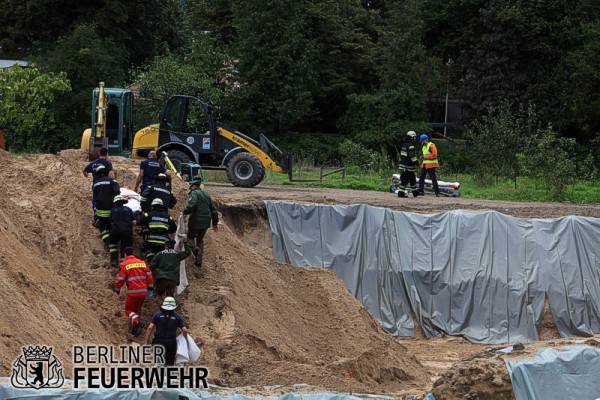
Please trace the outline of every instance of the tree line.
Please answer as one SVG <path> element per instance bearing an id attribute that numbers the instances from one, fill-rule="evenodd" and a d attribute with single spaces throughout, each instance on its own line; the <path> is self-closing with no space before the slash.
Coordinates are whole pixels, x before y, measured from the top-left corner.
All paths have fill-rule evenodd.
<path id="1" fill-rule="evenodd" d="M 0 71 L 0 120 L 15 151 L 51 151 L 78 146 L 83 129 L 90 123 L 92 89 L 102 80 L 110 87 L 134 87 L 139 91 L 138 128 L 152 122 L 162 103 L 172 94 L 194 95 L 211 102 L 220 109 L 221 118 L 242 131 L 288 141 L 293 148 L 306 137 L 313 144 L 315 134 L 345 139 L 370 150 L 394 156 L 406 130 L 427 132 L 430 115 L 449 92 L 463 104 L 465 111 L 458 130 L 464 138 L 493 146 L 501 141 L 512 158 L 523 153 L 527 137 L 534 141 L 538 132 L 550 129 L 557 138 L 570 139 L 594 157 L 600 130 L 600 8 L 595 0 L 302 0 L 266 0 L 261 2 L 232 0 L 61 1 L 61 7 L 37 0 L 1 0 L 4 12 L 0 14 L 0 58 L 27 59 L 35 68 L 30 72 Z M 511 125 L 510 116 L 531 116 L 520 125 Z M 501 166 L 503 176 L 515 176 L 508 166 Z M 33 103 L 44 112 L 38 116 L 24 115 L 34 113 Z M 24 83 L 17 94 L 11 79 Z M 319 158 L 318 145 L 311 156 Z"/>

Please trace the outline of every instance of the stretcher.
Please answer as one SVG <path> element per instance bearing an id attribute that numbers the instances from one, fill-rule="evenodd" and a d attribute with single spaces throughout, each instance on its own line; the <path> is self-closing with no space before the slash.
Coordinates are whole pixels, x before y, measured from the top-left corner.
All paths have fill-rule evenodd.
<path id="1" fill-rule="evenodd" d="M 460 182 L 447 182 L 438 180 L 438 186 L 440 195 L 448 197 L 460 197 Z M 398 193 L 400 182 L 400 174 L 393 174 L 391 178 L 390 185 L 390 192 L 396 194 Z M 433 193 L 433 188 L 432 181 L 425 178 L 424 191 Z M 419 179 L 417 176 L 416 180 L 419 185 Z"/>

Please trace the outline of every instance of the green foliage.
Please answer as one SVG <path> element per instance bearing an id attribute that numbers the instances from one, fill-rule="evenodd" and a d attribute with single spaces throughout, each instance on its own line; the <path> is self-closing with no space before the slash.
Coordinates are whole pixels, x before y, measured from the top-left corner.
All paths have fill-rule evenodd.
<path id="1" fill-rule="evenodd" d="M 498 108 L 490 108 L 487 115 L 483 116 L 481 120 L 474 123 L 467 135 L 473 137 L 473 150 L 480 162 L 475 167 L 475 172 L 479 173 L 486 177 L 497 178 L 501 177 L 511 179 L 516 184 L 521 172 L 520 154 L 526 141 L 526 137 L 534 130 L 537 120 L 531 107 L 526 110 L 522 108 L 516 113 L 512 113 L 509 101 L 503 101 Z"/>
<path id="2" fill-rule="evenodd" d="M 277 139 L 277 146 L 283 151 L 292 155 L 294 160 L 305 160 L 315 165 L 326 165 L 333 166 L 342 164 L 339 147 L 342 137 L 338 135 L 314 134 L 287 134 Z"/>
<path id="3" fill-rule="evenodd" d="M 442 174 L 460 174 L 475 170 L 480 166 L 480 162 L 473 148 L 472 144 L 468 142 L 460 145 L 452 145 L 442 140 L 436 139 L 435 143 L 438 149 L 438 158 L 440 162 L 440 170 Z"/>
<path id="4" fill-rule="evenodd" d="M 127 49 L 109 39 L 102 39 L 93 24 L 79 24 L 73 30 L 58 40 L 52 49 L 36 58 L 37 62 L 42 65 L 44 71 L 57 74 L 64 73 L 70 79 L 72 90 L 69 96 L 64 96 L 57 99 L 57 109 L 58 117 L 63 125 L 79 125 L 79 129 L 75 129 L 67 143 L 73 143 L 77 136 L 81 136 L 83 126 L 88 127 L 90 118 L 91 94 L 100 81 L 104 81 L 107 87 L 121 87 L 125 84 L 126 76 L 126 66 L 122 64 Z"/>
<path id="5" fill-rule="evenodd" d="M 568 184 L 574 182 L 576 169 L 574 157 L 575 141 L 571 138 L 558 137 L 551 127 L 543 129 L 539 129 L 536 133 L 527 143 L 525 147 L 525 158 L 524 165 L 529 175 L 533 177 L 541 180 L 551 187 L 555 195 L 561 196 Z"/>
<path id="6" fill-rule="evenodd" d="M 362 145 L 346 139 L 340 144 L 339 149 L 342 159 L 343 165 L 347 167 L 357 167 L 359 172 L 371 172 L 379 174 L 383 174 L 383 176 L 390 176 L 391 171 L 394 169 L 385 151 L 381 152 L 377 152 L 369 149 Z"/>
<path id="7" fill-rule="evenodd" d="M 374 59 L 381 62 L 373 64 L 378 80 L 373 80 L 372 89 L 348 95 L 349 106 L 347 112 L 338 122 L 338 128 L 343 132 L 350 135 L 353 140 L 375 150 L 383 148 L 393 155 L 407 130 L 426 131 L 426 99 L 439 80 L 433 59 L 429 58 L 420 42 L 423 32 L 423 25 L 414 18 L 419 8 L 419 2 L 413 1 L 388 3 L 384 25 L 380 29 L 380 37 L 376 46 L 378 53 Z"/>
<path id="8" fill-rule="evenodd" d="M 590 70 L 576 67 L 569 59 L 574 57 L 580 61 L 598 51 L 581 51 L 586 42 L 590 44 L 598 42 L 589 41 L 582 36 L 581 29 L 589 22 L 597 21 L 600 9 L 588 0 L 572 3 L 556 0 L 536 2 L 502 0 L 498 1 L 469 0 L 453 1 L 425 0 L 421 18 L 427 22 L 426 45 L 430 52 L 445 60 L 453 60 L 450 86 L 456 87 L 455 95 L 465 100 L 469 120 L 476 119 L 491 106 L 497 106 L 502 99 L 508 99 L 513 107 L 529 102 L 535 106 L 541 120 L 550 122 L 563 135 L 573 134 L 569 130 L 574 126 L 598 121 L 597 114 L 583 115 L 583 107 L 579 107 L 577 115 L 583 119 L 578 122 L 572 119 L 570 100 L 574 97 L 584 100 L 584 93 L 592 94 L 597 99 L 598 79 L 584 83 L 577 77 L 578 71 L 589 77 Z M 598 66 L 597 61 L 591 61 L 589 67 Z M 582 83 L 586 89 L 583 93 L 578 83 Z"/>
<path id="9" fill-rule="evenodd" d="M 241 85 L 236 94 L 238 100 L 247 106 L 239 114 L 244 126 L 250 127 L 250 131 L 265 130 L 273 136 L 292 129 L 314 115 L 314 102 L 312 94 L 317 86 L 317 73 L 313 66 L 317 45 L 314 39 L 305 34 L 309 31 L 306 3 L 293 0 L 286 0 L 275 2 L 239 2 L 234 4 L 234 12 L 238 37 L 234 47 L 239 60 L 237 68 Z M 261 121 L 258 126 L 255 121 Z"/>
<path id="10" fill-rule="evenodd" d="M 184 54 L 170 53 L 164 56 L 155 58 L 142 70 L 137 72 L 137 79 L 139 83 L 140 93 L 143 98 L 153 100 L 157 102 L 165 101 L 170 95 L 181 94 L 195 96 L 220 105 L 225 97 L 225 91 L 230 83 L 229 66 L 231 62 L 212 37 L 206 34 L 199 34 L 192 39 L 190 49 Z"/>
<path id="11" fill-rule="evenodd" d="M 43 74 L 36 67 L 22 68 L 14 66 L 6 69 L 0 69 L 0 126 L 5 128 L 7 142 L 12 150 L 29 152 L 38 151 L 43 151 L 60 148 L 62 138 L 54 136 L 52 132 L 57 130 L 55 106 L 56 95 L 70 91 L 70 85 L 64 73 L 56 75 L 52 74 Z"/>

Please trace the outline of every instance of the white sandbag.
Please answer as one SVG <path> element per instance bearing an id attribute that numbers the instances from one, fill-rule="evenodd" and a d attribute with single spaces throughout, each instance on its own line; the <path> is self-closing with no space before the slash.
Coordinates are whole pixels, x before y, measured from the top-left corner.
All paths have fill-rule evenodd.
<path id="1" fill-rule="evenodd" d="M 189 333 L 187 336 L 187 340 L 183 334 L 179 334 L 177 338 L 177 352 L 175 362 L 175 364 L 182 364 L 186 363 L 193 362 L 199 359 L 201 355 L 201 351 Z"/>
<path id="2" fill-rule="evenodd" d="M 130 189 L 121 186 L 120 191 L 120 195 L 129 201 L 124 205 L 128 207 L 135 213 L 141 211 L 141 195 L 136 192 Z"/>

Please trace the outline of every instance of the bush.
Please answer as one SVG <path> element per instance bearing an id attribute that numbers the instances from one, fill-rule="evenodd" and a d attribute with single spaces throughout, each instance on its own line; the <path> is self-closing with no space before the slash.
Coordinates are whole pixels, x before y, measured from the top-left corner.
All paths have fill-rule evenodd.
<path id="1" fill-rule="evenodd" d="M 390 171 L 394 170 L 394 166 L 390 161 L 385 150 L 381 153 L 368 149 L 364 146 L 347 139 L 341 143 L 339 147 L 342 157 L 343 165 L 347 167 L 356 166 L 363 172 L 374 172 L 389 178 Z"/>
<path id="2" fill-rule="evenodd" d="M 339 165 L 343 162 L 339 147 L 341 137 L 337 135 L 315 133 L 313 134 L 288 134 L 278 138 L 275 144 L 285 153 L 291 153 L 294 160 L 305 160 L 317 165 Z"/>
<path id="3" fill-rule="evenodd" d="M 529 175 L 542 180 L 552 189 L 555 195 L 561 196 L 568 184 L 574 181 L 576 171 L 574 159 L 575 151 L 575 140 L 571 138 L 558 137 L 557 133 L 553 131 L 551 125 L 546 128 L 538 130 L 527 143 L 525 150 L 525 156 L 522 163 Z"/>

